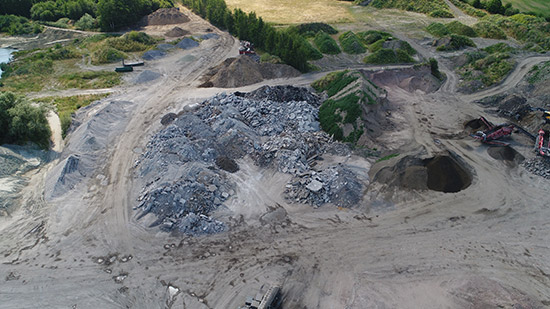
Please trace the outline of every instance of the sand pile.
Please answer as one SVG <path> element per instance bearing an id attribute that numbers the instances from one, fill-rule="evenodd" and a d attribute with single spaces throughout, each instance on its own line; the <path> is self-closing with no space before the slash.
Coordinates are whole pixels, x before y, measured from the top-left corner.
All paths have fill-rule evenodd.
<path id="1" fill-rule="evenodd" d="M 190 32 L 179 27 L 175 27 L 165 33 L 165 36 L 170 37 L 181 37 L 189 34 Z"/>
<path id="2" fill-rule="evenodd" d="M 431 93 L 439 89 L 441 82 L 431 74 L 430 66 L 425 65 L 424 66 L 407 68 L 391 69 L 376 71 L 362 71 L 368 79 L 372 80 L 375 83 L 380 86 L 390 86 L 388 87 L 396 86 L 410 92 L 414 92 L 416 90 L 420 90 L 426 93 Z"/>
<path id="3" fill-rule="evenodd" d="M 236 58 L 229 58 L 206 75 L 202 87 L 210 87 L 231 88 L 244 86 L 254 84 L 268 79 L 298 77 L 301 73 L 289 65 L 264 63 L 257 63 L 247 56 L 240 56 Z"/>
<path id="4" fill-rule="evenodd" d="M 139 23 L 143 26 L 158 25 L 181 24 L 191 21 L 188 17 L 176 8 L 162 8 L 142 18 L 141 23 Z"/>

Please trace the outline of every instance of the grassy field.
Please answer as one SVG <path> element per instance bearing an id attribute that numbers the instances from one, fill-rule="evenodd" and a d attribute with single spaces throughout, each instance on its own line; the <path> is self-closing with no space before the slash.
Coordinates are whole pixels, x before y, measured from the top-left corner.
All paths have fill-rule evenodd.
<path id="1" fill-rule="evenodd" d="M 550 16 L 550 0 L 502 0 L 503 4 L 512 3 L 513 7 L 518 9 L 523 12 L 531 12 L 542 13 L 543 15 Z"/>
<path id="2" fill-rule="evenodd" d="M 331 23 L 344 22 L 353 22 L 353 18 L 348 9 L 352 2 L 328 0 L 302 0 L 298 1 L 290 0 L 258 0 L 254 1 L 246 0 L 225 0 L 230 9 L 239 8 L 247 12 L 254 11 L 257 15 L 262 17 L 266 21 L 278 24 L 292 24 L 312 22 L 327 22 Z"/>

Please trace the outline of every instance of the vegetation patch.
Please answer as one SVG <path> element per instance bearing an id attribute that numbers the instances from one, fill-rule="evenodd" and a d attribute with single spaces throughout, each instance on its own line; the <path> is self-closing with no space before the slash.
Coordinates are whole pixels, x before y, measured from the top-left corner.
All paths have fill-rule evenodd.
<path id="1" fill-rule="evenodd" d="M 446 36 L 450 34 L 454 34 L 471 37 L 477 37 L 476 31 L 472 28 L 457 21 L 454 21 L 447 24 L 444 24 L 436 22 L 430 24 L 425 30 L 436 37 L 442 37 Z"/>
<path id="2" fill-rule="evenodd" d="M 494 24 L 486 21 L 480 21 L 473 26 L 473 28 L 479 36 L 484 38 L 499 39 L 506 39 L 507 37 L 504 31 L 500 28 Z"/>
<path id="3" fill-rule="evenodd" d="M 321 79 L 314 82 L 312 86 L 315 90 L 319 92 L 323 91 L 327 91 L 328 97 L 332 97 L 343 89 L 351 83 L 357 80 L 359 78 L 354 75 L 350 75 L 348 70 L 343 71 L 335 72 L 330 73 Z"/>
<path id="4" fill-rule="evenodd" d="M 431 34 L 435 37 L 443 37 L 450 34 L 450 30 L 443 24 L 438 22 L 435 22 L 426 27 L 426 31 Z"/>
<path id="5" fill-rule="evenodd" d="M 321 53 L 326 54 L 337 54 L 341 53 L 341 52 L 340 48 L 335 40 L 328 34 L 324 32 L 320 32 L 315 36 L 314 41 L 315 44 Z"/>
<path id="6" fill-rule="evenodd" d="M 64 88 L 92 89 L 107 88 L 115 86 L 120 84 L 121 80 L 119 75 L 115 72 L 111 71 L 86 71 L 82 72 L 78 72 L 60 75 L 59 80 Z"/>
<path id="7" fill-rule="evenodd" d="M 443 45 L 438 46 L 436 49 L 438 51 L 453 51 L 461 49 L 465 47 L 474 47 L 476 46 L 474 42 L 469 38 L 465 36 L 455 34 L 451 34 L 449 38 L 443 38 L 447 40 L 446 41 Z"/>
<path id="8" fill-rule="evenodd" d="M 510 36 L 521 42 L 528 43 L 532 46 L 535 45 L 546 51 L 550 50 L 550 23 L 543 18 L 522 14 L 515 14 L 517 15 L 509 16 L 493 15 L 483 18 L 482 21 L 490 23 L 501 29 L 509 36 Z"/>
<path id="9" fill-rule="evenodd" d="M 319 119 L 322 129 L 336 139 L 341 141 L 344 140 L 344 134 L 342 128 L 340 127 L 340 123 L 356 125 L 356 120 L 361 114 L 361 108 L 358 103 L 360 98 L 356 94 L 352 93 L 342 98 L 335 100 L 329 99 L 324 102 L 319 109 Z M 349 142 L 355 142 L 359 137 L 350 134 L 352 141 Z"/>
<path id="10" fill-rule="evenodd" d="M 476 90 L 484 87 L 488 87 L 499 83 L 508 75 L 515 65 L 515 61 L 511 59 L 512 48 L 506 44 L 502 43 L 499 43 L 488 47 L 479 51 L 467 53 L 468 61 L 465 65 L 458 69 L 458 72 L 463 80 L 461 87 L 468 87 L 472 90 Z"/>
<path id="11" fill-rule="evenodd" d="M 325 33 L 333 35 L 338 33 L 338 31 L 334 28 L 328 24 L 324 23 L 317 22 L 313 23 L 306 23 L 291 27 L 292 30 L 293 28 L 296 32 L 305 37 L 315 37 L 316 34 L 321 31 L 325 32 Z"/>
<path id="12" fill-rule="evenodd" d="M 381 41 L 383 42 L 387 40 L 393 36 L 389 33 L 375 30 L 368 30 L 370 31 L 361 32 L 357 33 L 357 36 L 362 40 L 365 45 L 370 45 L 376 42 Z"/>
<path id="13" fill-rule="evenodd" d="M 533 84 L 535 84 L 550 80 L 550 62 L 545 62 L 538 65 L 534 66 L 526 76 L 528 83 Z"/>
<path id="14" fill-rule="evenodd" d="M 43 105 L 50 105 L 55 106 L 57 112 L 60 119 L 62 130 L 62 135 L 65 139 L 68 128 L 69 129 L 74 112 L 80 108 L 88 105 L 93 102 L 101 99 L 107 96 L 107 94 L 99 94 L 97 95 L 83 95 L 67 97 L 48 97 L 32 100 L 35 102 L 41 103 Z"/>
<path id="15" fill-rule="evenodd" d="M 450 0 L 451 3 L 459 8 L 465 13 L 471 16 L 478 17 L 483 17 L 487 15 L 487 13 L 481 9 L 475 8 L 469 4 L 464 1 L 458 0 Z"/>
<path id="16" fill-rule="evenodd" d="M 429 14 L 437 15 L 433 17 L 453 17 L 453 16 L 444 0 L 418 0 L 414 1 L 406 0 L 374 0 L 370 2 L 371 6 L 378 8 L 395 8 L 410 11 Z"/>
<path id="17" fill-rule="evenodd" d="M 44 27 L 36 23 L 30 22 L 27 18 L 19 16 L 11 15 L 0 15 L 0 32 L 6 33 L 10 35 L 37 34 L 42 32 Z"/>
<path id="18" fill-rule="evenodd" d="M 349 54 L 361 54 L 366 52 L 366 48 L 365 47 L 357 35 L 356 35 L 351 31 L 350 31 L 343 33 L 339 38 L 340 44 L 345 52 Z"/>
<path id="19" fill-rule="evenodd" d="M 33 104 L 23 97 L 10 92 L 4 92 L 0 94 L 0 144 L 10 143 L 13 144 L 23 144 L 28 142 L 32 142 L 43 148 L 49 148 L 49 140 L 51 133 L 49 125 L 46 117 L 47 109 L 42 105 Z"/>
<path id="20" fill-rule="evenodd" d="M 381 158 L 379 158 L 376 162 L 376 163 L 386 161 L 396 157 L 400 155 L 399 153 L 392 153 L 394 154 L 387 155 Z"/>
<path id="21" fill-rule="evenodd" d="M 364 63 L 375 64 L 386 64 L 407 63 L 415 63 L 414 59 L 404 50 L 400 49 L 395 50 L 387 48 L 383 48 L 378 50 L 372 54 L 364 58 Z"/>

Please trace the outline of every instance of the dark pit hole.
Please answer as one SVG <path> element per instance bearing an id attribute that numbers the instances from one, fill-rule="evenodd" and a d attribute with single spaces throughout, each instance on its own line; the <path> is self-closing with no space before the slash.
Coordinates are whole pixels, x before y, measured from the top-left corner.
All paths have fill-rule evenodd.
<path id="1" fill-rule="evenodd" d="M 221 156 L 217 158 L 215 162 L 218 167 L 222 169 L 231 173 L 236 173 L 239 169 L 239 167 L 235 160 L 225 156 Z"/>
<path id="2" fill-rule="evenodd" d="M 513 161 L 522 162 L 525 158 L 510 146 L 505 146 L 503 147 L 491 147 L 487 149 L 488 154 L 493 158 L 497 160 L 508 161 L 512 162 Z"/>
<path id="3" fill-rule="evenodd" d="M 472 179 L 471 175 L 462 165 L 457 162 L 457 160 L 449 156 L 437 156 L 433 158 L 424 160 L 424 164 L 427 169 L 427 187 L 432 190 L 448 193 L 453 193 L 458 192 L 470 186 Z"/>

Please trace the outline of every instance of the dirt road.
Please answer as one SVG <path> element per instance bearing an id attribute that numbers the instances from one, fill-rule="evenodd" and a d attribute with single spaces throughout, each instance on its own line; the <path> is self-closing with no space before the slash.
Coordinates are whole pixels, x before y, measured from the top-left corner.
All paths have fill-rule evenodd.
<path id="1" fill-rule="evenodd" d="M 236 210 L 229 232 L 207 237 L 174 238 L 136 221 L 132 209 L 137 189 L 133 166 L 149 137 L 160 128 L 159 119 L 164 113 L 181 110 L 183 106 L 208 98 L 221 89 L 197 89 L 199 75 L 237 52 L 238 43 L 226 33 L 217 40 L 204 40 L 198 48 L 174 53 L 149 65 L 164 76 L 150 83 L 123 87 L 110 97 L 87 109 L 83 119 L 92 119 L 101 107 L 113 101 L 129 101 L 128 114 L 121 122 L 125 123 L 98 158 L 94 172 L 67 194 L 52 200 L 44 200 L 44 185 L 50 165 L 37 172 L 25 192 L 20 210 L 8 217 L 0 217 L 0 275 L 1 308 L 236 308 L 264 284 L 282 284 L 286 308 L 511 308 L 518 303 L 534 308 L 550 305 L 550 226 L 547 221 L 550 211 L 545 200 L 550 184 L 518 167 L 511 167 L 490 157 L 483 146 L 460 136 L 463 121 L 480 113 L 480 107 L 468 103 L 474 98 L 454 93 L 456 76 L 448 69 L 449 82 L 438 92 L 427 94 L 388 88 L 389 99 L 399 107 L 391 116 L 404 123 L 402 132 L 388 132 L 384 139 L 419 157 L 428 157 L 450 150 L 464 160 L 474 174 L 471 186 L 457 193 L 426 191 L 389 191 L 380 184 L 373 184 L 367 193 L 366 203 L 353 209 L 339 209 L 328 206 L 319 208 L 285 203 L 274 188 L 285 186 L 286 179 L 274 171 L 261 171 L 261 177 L 249 182 L 246 191 L 250 198 L 244 198 L 234 205 Z M 520 79 L 536 60 L 529 58 L 495 92 L 503 91 Z M 283 207 L 288 215 L 280 220 L 261 222 L 257 216 L 269 207 Z M 266 83 L 306 84 L 319 76 L 308 75 L 290 80 L 271 81 Z M 193 29 L 200 32 L 211 26 L 191 14 Z M 255 170 L 251 167 L 234 175 L 244 179 Z M 62 157 L 78 142 L 70 137 Z"/>

